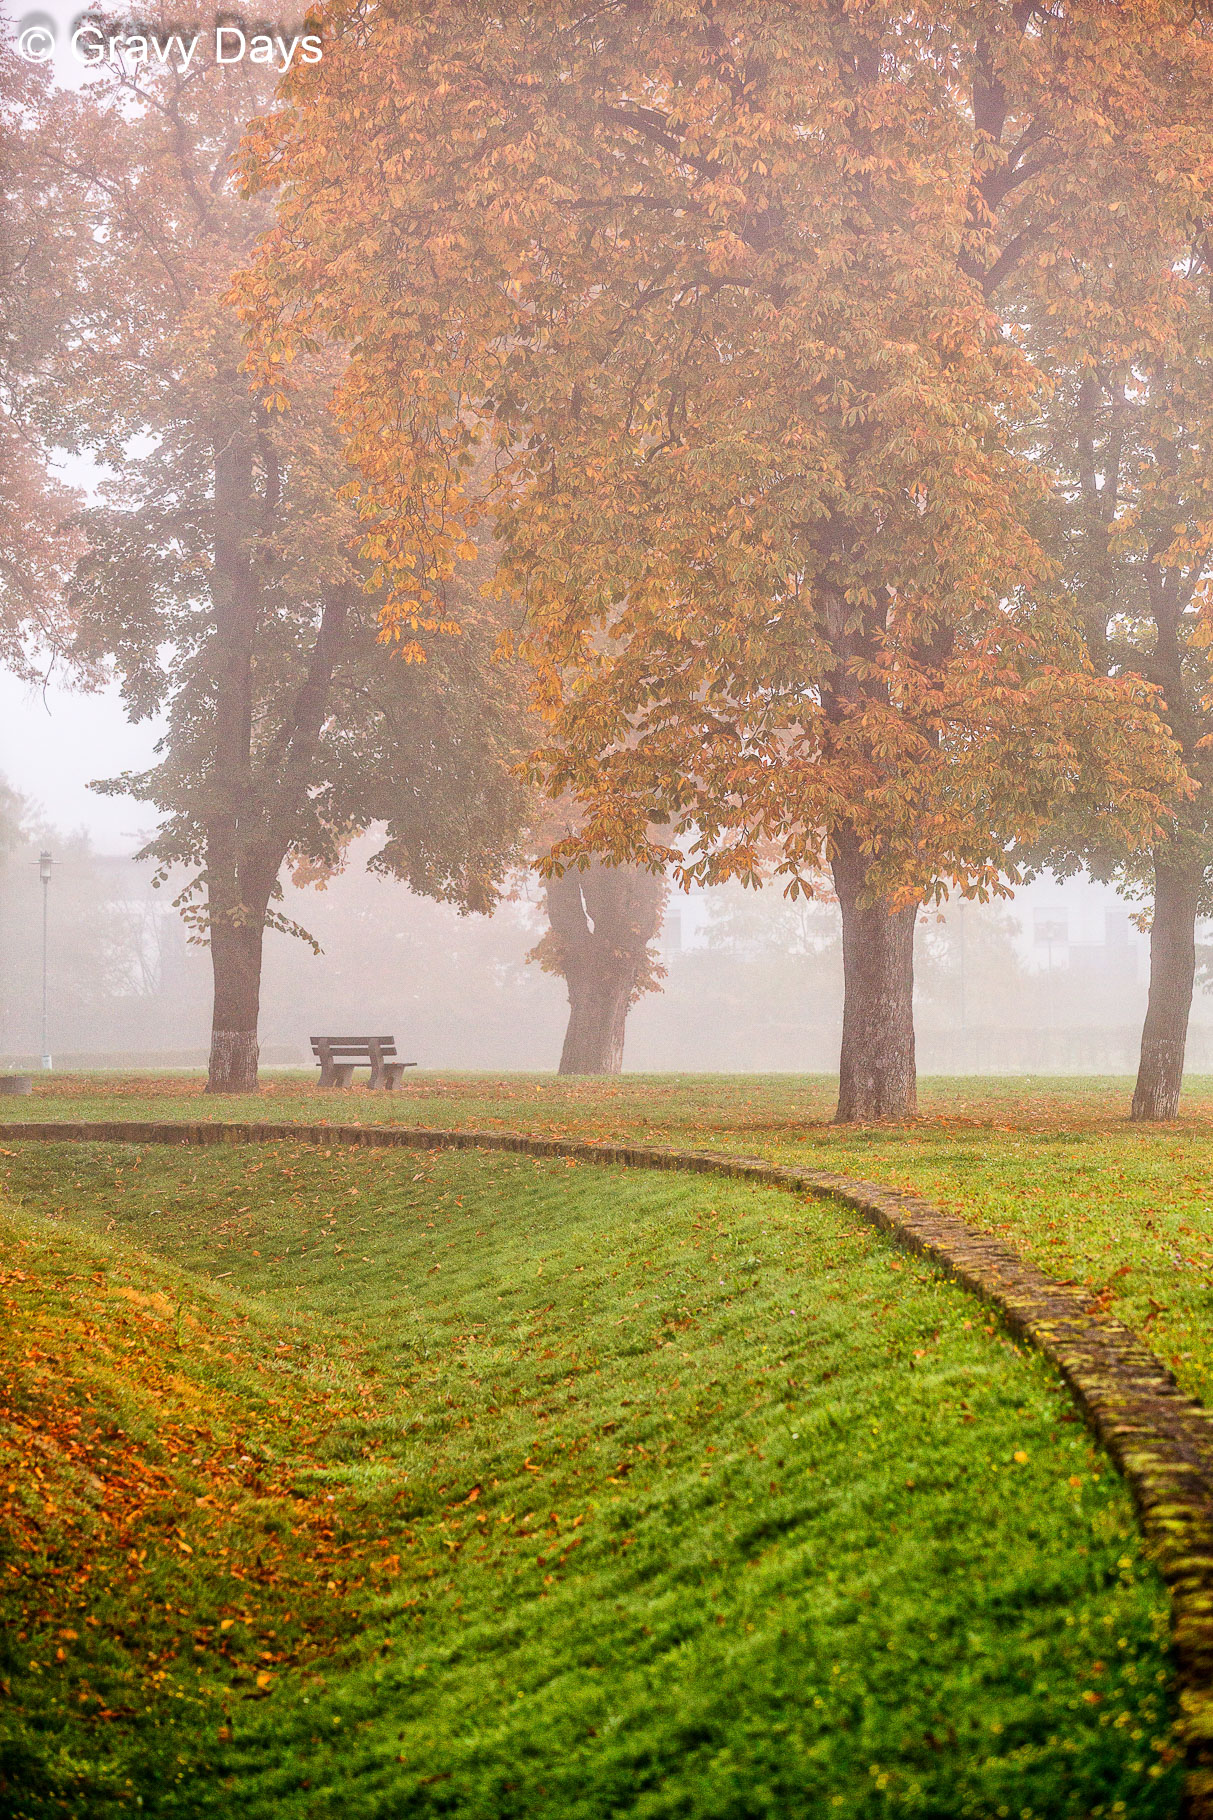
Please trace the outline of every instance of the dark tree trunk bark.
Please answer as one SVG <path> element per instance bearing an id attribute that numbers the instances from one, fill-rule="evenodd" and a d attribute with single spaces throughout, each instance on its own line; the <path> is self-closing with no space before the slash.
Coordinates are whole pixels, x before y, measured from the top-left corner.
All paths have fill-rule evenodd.
<path id="1" fill-rule="evenodd" d="M 847 830 L 836 836 L 832 870 L 842 915 L 844 982 L 844 1006 L 838 1107 L 834 1118 L 838 1123 L 910 1118 L 916 1114 L 916 1072 L 913 1012 L 913 951 L 917 904 L 894 910 L 884 899 L 864 904 L 867 866 L 857 841 Z"/>
<path id="2" fill-rule="evenodd" d="M 264 517 L 271 525 L 279 502 L 276 459 L 268 442 L 243 426 L 217 440 L 214 459 L 216 532 L 212 592 L 215 614 L 216 658 L 215 712 L 206 844 L 209 931 L 214 990 L 208 1093 L 255 1092 L 258 1087 L 258 1020 L 264 926 L 270 898 L 307 793 L 334 672 L 343 645 L 351 595 L 348 585 L 333 588 L 323 604 L 316 640 L 293 703 L 255 769 L 252 748 L 254 648 L 262 617 L 261 570 L 250 554 L 254 503 L 253 450 L 262 448 L 265 473 Z"/>
<path id="3" fill-rule="evenodd" d="M 209 933 L 214 989 L 208 1093 L 257 1091 L 259 983 L 263 917 L 241 898 L 242 820 L 254 811 L 251 765 L 252 709 L 252 654 L 260 617 L 259 579 L 254 558 L 253 526 L 258 503 L 254 478 L 255 428 L 251 418 L 233 415 L 216 428 L 214 452 L 214 560 L 211 583 L 215 620 L 215 689 L 206 848 Z"/>
<path id="4" fill-rule="evenodd" d="M 547 883 L 546 898 L 551 931 L 535 952 L 539 960 L 566 980 L 571 1011 L 559 1065 L 559 1074 L 608 1074 L 621 1072 L 627 1013 L 636 998 L 653 987 L 661 972 L 649 945 L 659 928 L 667 890 L 665 878 L 631 867 L 612 867 L 595 862 L 585 870 L 572 869 Z"/>
<path id="5" fill-rule="evenodd" d="M 1203 878 L 1199 865 L 1167 863 L 1160 852 L 1155 855 L 1156 878 L 1150 948 L 1150 980 L 1148 1004 L 1143 1030 L 1140 1061 L 1130 1117 L 1136 1121 L 1169 1120 L 1177 1116 L 1182 1083 L 1186 1039 L 1195 978 L 1195 928 Z"/>
<path id="6" fill-rule="evenodd" d="M 212 919 L 210 935 L 214 990 L 208 1093 L 252 1093 L 258 1091 L 258 1030 L 264 908 L 259 915 L 237 926 Z"/>
<path id="7" fill-rule="evenodd" d="M 613 982 L 589 970 L 568 981 L 570 1014 L 558 1070 L 560 1074 L 608 1074 L 621 1072 L 626 1023 L 630 995 L 626 983 Z"/>

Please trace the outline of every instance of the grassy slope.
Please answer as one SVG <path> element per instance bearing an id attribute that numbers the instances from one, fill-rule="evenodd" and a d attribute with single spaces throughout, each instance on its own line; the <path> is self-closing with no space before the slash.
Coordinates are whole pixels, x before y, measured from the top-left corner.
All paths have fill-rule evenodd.
<path id="1" fill-rule="evenodd" d="M 141 1796 L 143 1813 L 409 1817 L 840 1816 L 1166 1816 L 1177 1811 L 1177 1771 L 1166 1750 L 1165 1598 L 1141 1554 L 1123 1486 L 1102 1465 L 1047 1370 L 1017 1353 L 967 1299 L 827 1205 L 728 1184 L 471 1155 L 410 1156 L 279 1147 L 221 1152 L 30 1146 L 4 1159 L 9 1199 L 4 1374 L 19 1385 L 6 1434 L 29 1468 L 33 1434 L 49 1432 L 59 1455 L 49 1500 L 27 1474 L 8 1519 L 25 1540 L 0 1582 L 24 1635 L 11 1651 L 10 1751 L 24 1751 L 21 1814 L 101 1814 Z M 157 1495 L 127 1512 L 116 1492 L 158 1471 Z M 47 1534 L 57 1542 L 55 1578 L 36 1554 Z"/>
<path id="2" fill-rule="evenodd" d="M 206 1101 L 195 1082 L 172 1078 L 75 1076 L 25 1101 L 0 1101 L 0 1117 L 245 1117 L 371 1120 L 513 1128 L 592 1138 L 621 1136 L 770 1155 L 914 1189 L 1002 1235 L 1054 1273 L 1091 1286 L 1118 1316 L 1144 1332 L 1187 1389 L 1213 1400 L 1213 1079 L 1187 1083 L 1183 1119 L 1174 1125 L 1143 1128 L 1127 1123 L 1129 1084 L 1123 1080 L 1009 1079 L 928 1080 L 922 1085 L 921 1118 L 909 1126 L 836 1129 L 829 1124 L 834 1085 L 824 1077 L 621 1077 L 613 1081 L 562 1081 L 550 1076 L 421 1076 L 397 1095 L 320 1095 L 289 1075 L 274 1077 L 258 1099 Z"/>
<path id="3" fill-rule="evenodd" d="M 7 1205 L 0 1212 L 0 1695 L 0 1813 L 101 1815 L 128 1807 L 142 1789 L 170 1789 L 191 1776 L 201 1731 L 217 1732 L 232 1701 L 265 1694 L 280 1663 L 300 1665 L 331 1649 L 352 1626 L 321 1597 L 341 1553 L 330 1504 L 308 1475 L 308 1434 L 360 1405 L 358 1374 L 340 1343 L 320 1350 L 290 1317 L 205 1283 L 104 1233 L 87 1237 Z"/>

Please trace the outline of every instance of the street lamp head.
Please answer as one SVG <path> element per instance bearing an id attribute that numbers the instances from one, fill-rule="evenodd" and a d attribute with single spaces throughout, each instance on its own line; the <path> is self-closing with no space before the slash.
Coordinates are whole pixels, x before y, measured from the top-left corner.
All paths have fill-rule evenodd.
<path id="1" fill-rule="evenodd" d="M 49 883 L 52 875 L 52 854 L 48 851 L 44 850 L 40 853 L 39 860 L 40 879 L 44 883 Z"/>

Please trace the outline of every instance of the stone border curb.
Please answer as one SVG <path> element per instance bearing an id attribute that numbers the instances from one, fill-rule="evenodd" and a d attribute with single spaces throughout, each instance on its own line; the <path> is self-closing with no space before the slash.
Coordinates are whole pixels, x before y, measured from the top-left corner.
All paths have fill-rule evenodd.
<path id="1" fill-rule="evenodd" d="M 1170 1371 L 1124 1324 L 1097 1311 L 1085 1291 L 1046 1275 L 1009 1248 L 912 1194 L 825 1172 L 775 1165 L 761 1158 L 614 1143 L 592 1143 L 507 1132 L 376 1125 L 122 1121 L 65 1123 L 0 1121 L 0 1149 L 7 1139 L 201 1145 L 284 1141 L 322 1147 L 487 1149 L 600 1164 L 716 1174 L 841 1201 L 903 1249 L 927 1258 L 964 1287 L 995 1306 L 1012 1332 L 1035 1347 L 1059 1369 L 1082 1411 L 1130 1486 L 1142 1530 L 1171 1595 L 1173 1640 L 1188 1766 L 1184 1810 L 1187 1820 L 1213 1820 L 1213 1411 L 1180 1389 Z"/>

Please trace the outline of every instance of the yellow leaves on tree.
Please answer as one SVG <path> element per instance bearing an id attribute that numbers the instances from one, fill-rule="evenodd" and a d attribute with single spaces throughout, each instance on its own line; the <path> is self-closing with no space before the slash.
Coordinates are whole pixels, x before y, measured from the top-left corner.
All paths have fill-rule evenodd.
<path id="1" fill-rule="evenodd" d="M 843 1109 L 880 1115 L 913 1107 L 910 942 L 915 904 L 955 880 L 972 892 L 998 889 L 1015 843 L 1035 839 L 1077 795 L 1131 841 L 1148 838 L 1178 780 L 1173 754 L 1140 681 L 1094 676 L 1073 635 L 1038 528 L 1045 485 L 1015 432 L 1039 409 L 1042 381 L 1015 316 L 1030 303 L 1069 331 L 1083 269 L 1107 269 L 1113 306 L 1132 319 L 1149 300 L 1115 288 L 1126 223 L 1166 260 L 1209 164 L 1210 54 L 1188 12 L 1168 4 L 932 8 L 669 1 L 654 7 L 522 6 L 503 15 L 394 0 L 373 15 L 328 9 L 325 62 L 287 82 L 287 105 L 252 136 L 247 159 L 255 182 L 281 185 L 278 222 L 242 289 L 262 383 L 275 389 L 284 347 L 338 341 L 351 352 L 338 406 L 392 594 L 387 621 L 424 610 L 427 578 L 450 575 L 467 532 L 488 515 L 503 549 L 500 583 L 525 601 L 535 703 L 547 727 L 534 774 L 583 807 L 579 848 L 622 860 L 653 855 L 649 827 L 670 827 L 684 879 L 749 874 L 762 844 L 777 840 L 794 886 L 831 861 L 849 950 Z"/>

